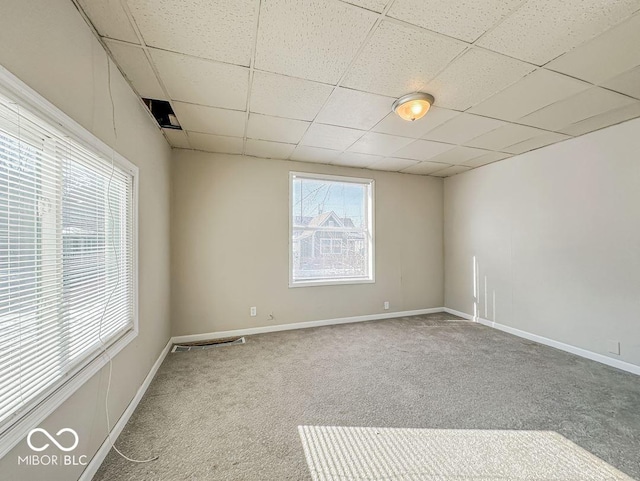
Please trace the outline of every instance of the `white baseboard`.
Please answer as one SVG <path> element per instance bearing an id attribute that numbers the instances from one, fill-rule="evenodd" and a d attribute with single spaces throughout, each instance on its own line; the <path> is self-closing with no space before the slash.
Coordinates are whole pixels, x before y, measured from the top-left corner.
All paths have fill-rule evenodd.
<path id="1" fill-rule="evenodd" d="M 224 331 L 219 331 L 200 334 L 175 336 L 171 339 L 173 343 L 193 342 L 219 338 L 240 336 L 282 331 L 308 328 L 351 323 L 394 318 L 434 313 L 446 311 L 441 307 L 424 309 L 408 311 L 390 312 L 368 315 L 303 322 L 268 326 Z"/>
<path id="2" fill-rule="evenodd" d="M 633 374 L 640 375 L 640 366 L 616 359 L 578 347 L 515 328 L 494 322 L 480 317 L 476 317 L 453 309 L 445 308 L 444 311 L 505 332 L 526 339 L 545 345 L 571 353 L 575 355 L 595 361 Z"/>
<path id="3" fill-rule="evenodd" d="M 150 384 L 163 361 L 171 349 L 172 341 L 170 340 L 163 349 L 158 358 L 150 370 L 136 394 L 120 418 L 111 430 L 111 436 L 106 438 L 81 475 L 78 481 L 91 481 L 112 447 L 110 439 L 115 442 L 138 405 Z"/>

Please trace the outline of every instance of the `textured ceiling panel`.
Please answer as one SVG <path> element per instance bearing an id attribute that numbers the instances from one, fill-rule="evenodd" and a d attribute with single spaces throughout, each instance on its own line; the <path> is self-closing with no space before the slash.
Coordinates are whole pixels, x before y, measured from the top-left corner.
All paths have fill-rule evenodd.
<path id="1" fill-rule="evenodd" d="M 540 135 L 508 147 L 504 149 L 507 152 L 514 154 L 520 154 L 535 149 L 565 140 L 571 137 L 567 135 L 553 132 L 546 132 Z"/>
<path id="2" fill-rule="evenodd" d="M 337 88 L 331 96 L 327 103 L 316 118 L 317 122 L 366 130 L 370 129 L 386 116 L 391 111 L 391 107 L 395 99 L 391 98 L 349 89 L 341 88 Z"/>
<path id="3" fill-rule="evenodd" d="M 322 163 L 329 163 L 337 157 L 340 153 L 340 151 L 306 146 L 302 145 L 298 145 L 290 157 L 291 160 L 295 160 L 307 162 Z"/>
<path id="4" fill-rule="evenodd" d="M 531 73 L 519 81 L 494 95 L 469 110 L 470 112 L 500 119 L 514 121 L 530 113 L 589 88 L 591 84 L 543 69 L 539 69 Z"/>
<path id="5" fill-rule="evenodd" d="M 504 54 L 539 65 L 544 64 L 613 26 L 640 8 L 640 2 L 636 0 L 536 0 L 526 2 L 516 11 L 478 41 L 479 45 Z"/>
<path id="6" fill-rule="evenodd" d="M 640 66 L 639 66 L 603 83 L 604 87 L 614 90 L 633 97 L 640 100 Z M 640 50 L 639 46 L 638 50 Z"/>
<path id="7" fill-rule="evenodd" d="M 539 110 L 520 119 L 521 123 L 549 130 L 558 131 L 567 127 L 572 124 L 596 115 L 638 102 L 630 98 L 598 87 L 592 88 L 566 99 Z"/>
<path id="8" fill-rule="evenodd" d="M 328 83 L 336 83 L 344 73 L 378 17 L 375 13 L 341 2 L 321 0 L 271 0 L 262 2 L 256 54 L 256 68 L 272 72 Z"/>
<path id="9" fill-rule="evenodd" d="M 166 129 L 162 129 L 165 134 L 166 135 L 170 145 L 175 148 L 190 149 L 191 147 L 188 139 L 186 133 L 182 130 Z"/>
<path id="10" fill-rule="evenodd" d="M 245 113 L 241 111 L 222 109 L 178 102 L 173 103 L 175 113 L 183 129 L 190 131 L 220 135 L 242 137 L 244 133 L 245 121 Z"/>
<path id="11" fill-rule="evenodd" d="M 445 169 L 437 171 L 431 174 L 432 175 L 438 177 L 447 177 L 461 173 L 470 170 L 470 167 L 459 165 L 455 165 Z"/>
<path id="12" fill-rule="evenodd" d="M 217 107 L 239 110 L 245 110 L 248 90 L 248 76 L 249 72 L 247 68 L 210 61 L 173 53 L 152 49 L 151 52 L 152 58 L 166 87 L 171 98 L 175 100 Z"/>
<path id="13" fill-rule="evenodd" d="M 377 155 L 372 155 L 363 153 L 351 152 L 343 152 L 336 157 L 332 162 L 332 165 L 338 165 L 352 167 L 365 168 L 377 162 L 381 161 L 384 157 Z"/>
<path id="14" fill-rule="evenodd" d="M 384 156 L 388 156 L 392 154 L 413 141 L 413 140 L 409 138 L 371 132 L 368 132 L 347 150 L 354 152 L 373 154 L 376 154 Z"/>
<path id="15" fill-rule="evenodd" d="M 583 44 L 549 63 L 546 67 L 553 70 L 596 84 L 600 84 L 605 81 L 623 73 L 630 69 L 640 65 L 640 13 L 630 19 L 609 30 L 592 40 Z M 630 46 L 637 46 L 631 49 Z"/>
<path id="16" fill-rule="evenodd" d="M 331 86 L 305 80 L 262 72 L 255 72 L 252 85 L 250 108 L 252 112 L 307 121 L 313 120 L 329 97 L 333 89 Z"/>
<path id="17" fill-rule="evenodd" d="M 312 124 L 302 139 L 301 144 L 316 147 L 339 150 L 345 150 L 363 135 L 364 131 L 340 127 L 321 124 Z"/>
<path id="18" fill-rule="evenodd" d="M 346 76 L 343 85 L 352 88 L 395 97 L 420 90 L 443 68 L 456 56 L 466 48 L 463 43 L 419 29 L 386 21 L 381 24 L 358 57 Z"/>
<path id="19" fill-rule="evenodd" d="M 311 123 L 302 121 L 284 118 L 267 116 L 259 114 L 251 113 L 249 119 L 247 130 L 247 138 L 289 143 L 298 143 L 308 128 Z"/>
<path id="20" fill-rule="evenodd" d="M 458 110 L 465 110 L 479 103 L 519 80 L 532 71 L 534 66 L 505 56 L 479 49 L 470 49 L 460 56 L 432 81 L 427 86 L 426 90 L 435 96 L 436 104 L 441 107 Z"/>
<path id="21" fill-rule="evenodd" d="M 437 171 L 441 171 L 445 168 L 449 167 L 449 165 L 440 163 L 430 162 L 421 162 L 409 167 L 402 170 L 403 173 L 406 173 L 422 175 L 427 175 Z"/>
<path id="22" fill-rule="evenodd" d="M 142 48 L 127 44 L 106 40 L 107 45 L 117 63 L 138 93 L 144 98 L 168 100 Z"/>
<path id="23" fill-rule="evenodd" d="M 418 164 L 420 162 L 417 161 L 399 158 L 387 157 L 367 167 L 376 170 L 395 171 L 399 171 L 410 167 Z"/>
<path id="24" fill-rule="evenodd" d="M 247 155 L 265 158 L 282 159 L 287 159 L 292 153 L 296 145 L 291 144 L 252 139 L 247 139 L 245 149 L 245 154 Z"/>
<path id="25" fill-rule="evenodd" d="M 254 39 L 258 3 L 254 0 L 177 0 L 154 2 L 146 0 L 127 0 L 132 15 L 147 45 L 163 49 L 245 66 L 249 66 Z"/>
<path id="26" fill-rule="evenodd" d="M 243 145 L 243 138 L 221 136 L 194 132 L 188 132 L 188 136 L 192 147 L 197 150 L 202 150 L 212 152 L 236 154 L 242 153 Z"/>
<path id="27" fill-rule="evenodd" d="M 428 175 L 447 176 L 640 116 L 640 0 L 174 0 L 78 0 L 132 86 L 141 96 L 170 100 L 185 131 L 164 132 L 172 147 L 324 163 Z M 390 110 L 394 99 L 417 90 L 435 95 L 434 105 L 424 118 L 406 123 Z"/>
<path id="28" fill-rule="evenodd" d="M 459 146 L 449 150 L 430 159 L 430 161 L 449 164 L 464 164 L 470 160 L 485 154 L 489 152 L 481 149 Z"/>
<path id="29" fill-rule="evenodd" d="M 469 42 L 472 42 L 518 5 L 522 0 L 450 0 L 445 1 L 439 0 L 396 0 L 389 11 L 388 16 L 437 32 Z"/>
<path id="30" fill-rule="evenodd" d="M 474 168 L 489 164 L 495 162 L 511 157 L 511 154 L 504 153 L 500 152 L 489 152 L 485 154 L 468 160 L 464 162 L 464 165 L 470 167 Z"/>
<path id="31" fill-rule="evenodd" d="M 78 2 L 87 16 L 101 36 L 133 43 L 138 43 L 139 41 L 134 29 L 131 24 L 127 15 L 120 2 L 116 0 L 104 1 L 106 0 L 78 0 Z"/>
<path id="32" fill-rule="evenodd" d="M 376 132 L 385 133 L 393 135 L 415 138 L 419 138 L 423 136 L 432 129 L 460 114 L 460 112 L 451 110 L 438 108 L 434 106 L 429 111 L 427 115 L 421 119 L 411 122 L 407 122 L 394 113 L 389 114 L 379 123 L 372 130 Z"/>
<path id="33" fill-rule="evenodd" d="M 506 124 L 502 121 L 486 117 L 463 113 L 444 123 L 425 135 L 424 139 L 455 144 L 460 144 L 505 125 Z"/>
<path id="34" fill-rule="evenodd" d="M 466 146 L 481 148 L 491 150 L 500 151 L 509 146 L 529 139 L 547 132 L 537 128 L 528 126 L 509 123 L 497 129 L 475 138 L 465 143 Z"/>
<path id="35" fill-rule="evenodd" d="M 342 0 L 344 2 L 377 12 L 382 12 L 389 0 Z"/>
<path id="36" fill-rule="evenodd" d="M 417 140 L 394 153 L 394 157 L 423 161 L 430 159 L 442 153 L 452 149 L 456 146 L 448 144 L 424 140 Z"/>
<path id="37" fill-rule="evenodd" d="M 563 133 L 574 136 L 581 135 L 640 116 L 640 102 L 631 105 L 600 114 L 572 124 L 561 131 Z"/>

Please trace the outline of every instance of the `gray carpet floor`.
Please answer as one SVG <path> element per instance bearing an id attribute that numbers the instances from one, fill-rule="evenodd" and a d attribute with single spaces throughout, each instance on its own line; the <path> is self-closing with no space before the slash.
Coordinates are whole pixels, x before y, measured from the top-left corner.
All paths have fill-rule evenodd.
<path id="1" fill-rule="evenodd" d="M 633 478 L 640 480 L 640 377 L 467 321 L 450 321 L 456 317 L 441 313 L 428 315 L 248 336 L 246 344 L 191 352 L 169 354 L 116 444 L 128 455 L 143 459 L 158 454 L 159 460 L 146 464 L 131 464 L 111 450 L 94 480 L 312 480 L 299 432 L 300 426 L 325 426 L 385 428 L 554 431 Z"/>

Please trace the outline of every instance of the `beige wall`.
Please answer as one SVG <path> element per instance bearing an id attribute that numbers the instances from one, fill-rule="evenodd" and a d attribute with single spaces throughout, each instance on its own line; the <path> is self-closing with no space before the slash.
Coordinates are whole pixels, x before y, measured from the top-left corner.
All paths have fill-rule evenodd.
<path id="1" fill-rule="evenodd" d="M 635 364 L 640 365 L 640 159 L 640 118 L 450 178 L 445 181 L 445 303 L 447 307 L 473 315 L 475 302 L 478 316 L 515 328 Z M 621 341 L 621 356 L 607 353 L 607 340 Z M 477 278 L 478 298 L 474 301 L 473 258 L 477 261 Z"/>
<path id="2" fill-rule="evenodd" d="M 174 335 L 181 335 L 381 313 L 384 301 L 389 300 L 392 312 L 441 306 L 443 302 L 443 193 L 441 179 L 383 172 L 189 151 L 174 151 L 172 162 L 172 326 Z M 288 288 L 288 219 L 289 171 L 313 172 L 375 178 L 376 284 Z M 250 306 L 257 306 L 258 317 L 249 317 Z"/>
<path id="3" fill-rule="evenodd" d="M 170 336 L 169 301 L 169 161 L 171 152 L 163 137 L 116 68 L 112 68 L 112 88 L 115 102 L 118 139 L 114 141 L 111 123 L 111 109 L 107 87 L 107 57 L 101 46 L 69 0 L 3 0 L 0 15 L 0 64 L 139 167 L 140 171 L 139 214 L 139 317 L 140 335 L 114 359 L 114 372 L 110 402 L 112 424 L 117 420 L 133 397 Z M 104 413 L 104 391 L 107 381 L 105 368 L 81 388 L 40 426 L 52 432 L 67 426 L 78 431 L 80 443 L 74 453 L 92 456 L 106 437 Z M 31 468 L 17 465 L 17 456 L 31 453 L 24 441 L 0 460 L 0 479 L 25 480 L 73 480 L 80 475 L 82 468 Z M 137 455 L 145 455 L 143 448 Z"/>

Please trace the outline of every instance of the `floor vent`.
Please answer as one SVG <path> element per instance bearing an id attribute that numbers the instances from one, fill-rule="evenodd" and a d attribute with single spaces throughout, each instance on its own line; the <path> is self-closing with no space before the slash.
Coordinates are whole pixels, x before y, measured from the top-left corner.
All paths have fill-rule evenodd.
<path id="1" fill-rule="evenodd" d="M 180 352 L 203 350 L 219 347 L 242 344 L 246 343 L 244 337 L 226 337 L 228 338 L 223 338 L 208 340 L 184 343 L 178 344 L 174 344 L 171 353 Z"/>

